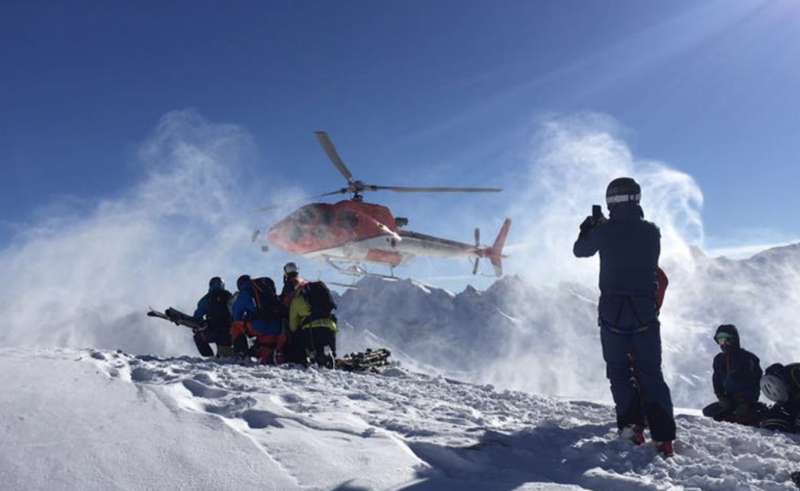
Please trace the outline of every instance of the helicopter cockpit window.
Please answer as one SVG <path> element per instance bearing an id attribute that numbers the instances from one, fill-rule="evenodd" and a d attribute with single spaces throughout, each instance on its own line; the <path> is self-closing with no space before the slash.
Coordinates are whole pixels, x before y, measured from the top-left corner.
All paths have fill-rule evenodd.
<path id="1" fill-rule="evenodd" d="M 358 223 L 358 216 L 352 211 L 345 210 L 340 212 L 338 218 L 339 225 L 345 227 L 353 229 L 357 227 Z"/>
<path id="2" fill-rule="evenodd" d="M 328 207 L 320 207 L 319 212 L 321 219 L 321 224 L 330 226 L 333 222 L 334 214 L 332 209 Z"/>
<path id="3" fill-rule="evenodd" d="M 294 225 L 291 230 L 290 234 L 290 238 L 292 242 L 296 242 L 300 240 L 303 235 L 303 232 L 300 226 L 296 225 Z"/>
<path id="4" fill-rule="evenodd" d="M 306 207 L 298 212 L 296 219 L 297 222 L 303 225 L 308 225 L 314 223 L 317 214 L 315 209 L 310 207 Z"/>

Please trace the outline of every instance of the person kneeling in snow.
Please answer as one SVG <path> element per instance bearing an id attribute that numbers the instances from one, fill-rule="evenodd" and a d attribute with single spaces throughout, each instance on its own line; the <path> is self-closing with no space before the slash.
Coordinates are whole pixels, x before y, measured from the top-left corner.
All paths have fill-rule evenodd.
<path id="1" fill-rule="evenodd" d="M 717 421 L 725 421 L 738 423 L 746 425 L 757 425 L 761 414 L 765 408 L 758 401 L 760 390 L 759 384 L 762 374 L 759 358 L 740 346 L 740 338 L 737 328 L 730 324 L 724 324 L 717 328 L 714 338 L 722 352 L 716 355 L 713 362 L 713 387 L 718 401 L 707 406 L 703 410 L 704 415 L 713 418 Z"/>
<path id="2" fill-rule="evenodd" d="M 286 309 L 277 298 L 274 282 L 270 278 L 264 277 L 253 280 L 247 275 L 241 275 L 237 281 L 238 295 L 232 307 L 233 323 L 231 327 L 231 335 L 236 346 L 241 348 L 247 344 L 241 342 L 248 336 L 257 338 L 251 351 L 264 364 L 278 364 L 284 362 L 284 353 L 286 342 L 285 328 Z"/>
<path id="3" fill-rule="evenodd" d="M 215 343 L 217 347 L 217 357 L 227 357 L 233 354 L 230 334 L 231 318 L 227 303 L 231 300 L 231 293 L 226 290 L 223 280 L 219 277 L 210 278 L 208 293 L 199 300 L 193 317 L 199 321 L 205 320 L 207 324 L 207 329 L 194 332 L 194 340 L 199 352 L 203 356 L 209 357 L 214 355 L 209 343 Z"/>
<path id="4" fill-rule="evenodd" d="M 760 382 L 761 390 L 764 395 L 775 403 L 769 410 L 759 425 L 764 428 L 789 432 L 800 432 L 800 363 L 794 363 L 785 366 L 779 363 L 775 363 L 767 368 Z"/>

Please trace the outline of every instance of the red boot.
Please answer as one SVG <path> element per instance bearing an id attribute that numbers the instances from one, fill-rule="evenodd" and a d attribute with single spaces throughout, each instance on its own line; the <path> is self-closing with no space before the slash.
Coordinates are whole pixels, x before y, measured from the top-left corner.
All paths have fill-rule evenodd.
<path id="1" fill-rule="evenodd" d="M 622 429 L 620 433 L 620 437 L 631 441 L 636 445 L 640 445 L 645 442 L 644 427 L 640 425 L 629 425 Z"/>
<path id="2" fill-rule="evenodd" d="M 673 443 L 672 441 L 665 441 L 661 442 L 655 442 L 657 451 L 665 458 L 668 458 L 674 456 Z"/>

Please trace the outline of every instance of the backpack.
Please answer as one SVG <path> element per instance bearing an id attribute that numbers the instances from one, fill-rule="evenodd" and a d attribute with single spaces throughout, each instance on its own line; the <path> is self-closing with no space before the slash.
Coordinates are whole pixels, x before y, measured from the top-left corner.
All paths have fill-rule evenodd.
<path id="1" fill-rule="evenodd" d="M 657 287 L 656 300 L 657 308 L 660 309 L 663 304 L 664 299 L 666 290 L 668 286 L 669 282 L 668 278 L 665 272 L 659 267 L 657 267 Z"/>
<path id="2" fill-rule="evenodd" d="M 261 320 L 269 322 L 278 321 L 288 316 L 285 312 L 285 307 L 280 301 L 277 296 L 274 281 L 268 277 L 260 277 L 252 280 L 252 285 L 253 295 L 257 308 L 255 320 Z"/>
<path id="3" fill-rule="evenodd" d="M 311 315 L 304 320 L 304 324 L 316 320 L 329 318 L 336 321 L 336 318 L 332 311 L 338 307 L 334 301 L 330 291 L 323 281 L 317 281 L 315 282 L 310 282 L 304 285 L 300 293 L 306 300 L 309 304 L 311 309 Z"/>
<path id="4" fill-rule="evenodd" d="M 232 320 L 228 305 L 231 295 L 227 290 L 215 290 L 208 293 L 207 300 L 208 301 L 206 319 L 207 317 L 208 325 L 212 330 L 228 330 Z"/>

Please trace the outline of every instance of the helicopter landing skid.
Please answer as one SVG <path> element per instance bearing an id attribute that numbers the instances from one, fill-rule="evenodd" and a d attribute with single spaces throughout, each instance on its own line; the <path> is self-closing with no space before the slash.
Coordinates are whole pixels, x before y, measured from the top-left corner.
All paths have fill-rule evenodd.
<path id="1" fill-rule="evenodd" d="M 385 275 L 377 273 L 372 273 L 368 271 L 356 262 L 343 264 L 334 260 L 330 257 L 326 256 L 326 261 L 329 265 L 342 274 L 359 277 L 363 277 L 366 276 L 378 278 L 388 281 L 397 281 L 400 279 L 393 275 L 393 270 L 391 275 Z"/>

